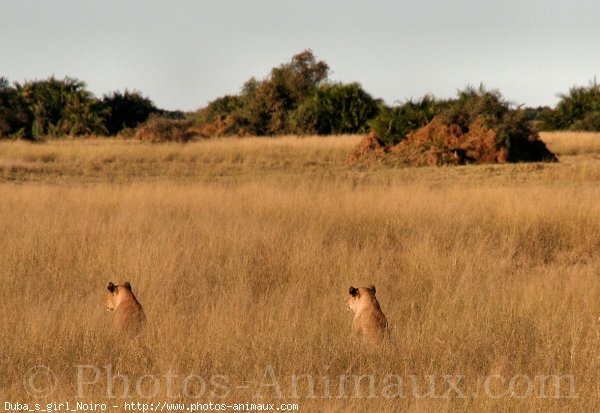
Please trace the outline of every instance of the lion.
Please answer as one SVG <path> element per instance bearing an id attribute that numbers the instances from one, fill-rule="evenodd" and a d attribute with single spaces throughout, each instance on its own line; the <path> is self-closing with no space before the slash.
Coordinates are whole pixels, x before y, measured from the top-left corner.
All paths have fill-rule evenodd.
<path id="1" fill-rule="evenodd" d="M 121 285 L 116 285 L 111 282 L 107 285 L 108 292 L 106 299 L 105 306 L 108 311 L 114 311 L 114 315 L 113 322 L 114 326 L 117 331 L 125 331 L 134 333 L 139 332 L 145 323 L 146 318 L 142 307 L 132 292 L 132 288 L 130 283 L 126 282 Z"/>
<path id="2" fill-rule="evenodd" d="M 354 337 L 364 341 L 376 344 L 383 343 L 390 340 L 387 320 L 375 295 L 376 291 L 376 287 L 372 285 L 368 287 L 362 287 L 356 288 L 351 286 L 349 289 L 349 295 L 345 300 L 348 309 L 354 312 L 354 316 L 352 324 L 352 332 Z"/>

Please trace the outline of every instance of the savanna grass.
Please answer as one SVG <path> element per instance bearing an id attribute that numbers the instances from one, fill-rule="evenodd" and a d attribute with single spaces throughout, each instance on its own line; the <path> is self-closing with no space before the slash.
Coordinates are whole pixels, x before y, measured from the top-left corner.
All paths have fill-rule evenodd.
<path id="1" fill-rule="evenodd" d="M 233 140 L 184 145 L 139 145 L 120 142 L 54 143 L 36 145 L 0 144 L 0 162 L 39 166 L 42 172 L 6 172 L 0 188 L 0 316 L 0 392 L 1 400 L 44 403 L 76 399 L 117 404 L 125 401 L 246 402 L 298 403 L 302 411 L 397 411 L 550 412 L 598 410 L 600 288 L 597 274 L 600 268 L 600 165 L 592 156 L 563 154 L 560 164 L 441 168 L 347 168 L 344 158 L 358 138 L 306 139 L 288 138 L 280 140 Z M 379 351 L 352 344 L 349 338 L 351 316 L 342 303 L 349 286 L 376 284 L 377 295 L 392 328 L 393 346 Z M 135 338 L 114 337 L 102 299 L 107 282 L 130 281 L 149 318 L 145 333 Z M 48 397 L 34 398 L 23 381 L 29 368 L 40 365 L 53 370 L 57 385 Z M 556 398 L 548 387 L 540 398 L 539 376 L 568 375 Z M 403 397 L 390 398 L 389 377 L 404 378 Z M 97 159 L 114 159 L 92 175 L 78 174 Z M 95 366 L 101 373 L 96 383 L 79 387 L 81 379 L 93 381 L 93 367 L 84 368 L 82 377 L 77 377 L 77 365 Z M 185 378 L 192 374 L 206 379 L 205 393 L 197 377 L 183 392 Z M 436 392 L 427 396 L 427 374 L 437 379 Z M 367 375 L 358 388 L 339 379 Z M 132 399 L 123 399 L 123 375 L 129 380 Z M 112 400 L 108 395 L 106 374 L 115 377 Z M 444 376 L 459 380 L 459 393 L 448 386 Z M 152 382 L 144 374 L 160 379 L 157 395 Z M 142 175 L 132 164 L 144 170 L 154 168 L 154 174 Z M 172 390 L 166 385 L 168 374 L 174 375 Z M 554 136 L 549 148 L 564 144 Z M 219 164 L 227 175 L 213 173 Z M 45 164 L 60 165 L 43 173 Z M 282 394 L 272 385 L 275 377 Z"/>

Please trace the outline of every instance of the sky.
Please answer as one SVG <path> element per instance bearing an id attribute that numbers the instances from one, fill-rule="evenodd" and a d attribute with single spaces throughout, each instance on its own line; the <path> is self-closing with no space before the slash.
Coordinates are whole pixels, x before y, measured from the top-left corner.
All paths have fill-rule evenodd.
<path id="1" fill-rule="evenodd" d="M 430 94 L 443 98 L 455 96 L 458 90 L 470 85 L 499 89 L 508 101 L 529 106 L 556 105 L 558 94 L 567 92 L 573 85 L 588 85 L 600 72 L 600 0 L 412 0 L 295 0 L 135 0 L 0 0 L 0 75 L 12 81 L 72 77 L 83 81 L 96 96 L 119 90 L 138 90 L 162 109 L 195 111 L 219 96 L 238 93 L 244 82 L 252 77 L 265 78 L 273 67 L 289 61 L 293 55 L 308 49 L 331 67 L 330 80 L 344 82 L 359 82 L 368 93 L 391 104 Z"/>

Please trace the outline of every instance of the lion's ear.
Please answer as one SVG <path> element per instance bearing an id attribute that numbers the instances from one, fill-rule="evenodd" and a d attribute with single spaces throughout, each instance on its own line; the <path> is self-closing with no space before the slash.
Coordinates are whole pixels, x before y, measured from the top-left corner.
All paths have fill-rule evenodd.
<path id="1" fill-rule="evenodd" d="M 128 281 L 123 284 L 127 289 L 131 291 L 132 289 L 131 285 Z"/>
<path id="2" fill-rule="evenodd" d="M 376 289 L 374 285 L 371 285 L 368 287 L 369 289 L 372 293 L 374 296 L 376 293 Z"/>
<path id="3" fill-rule="evenodd" d="M 108 291 L 112 293 L 114 292 L 116 287 L 115 286 L 113 283 L 114 282 L 109 282 L 108 286 L 107 287 Z"/>
<path id="4" fill-rule="evenodd" d="M 358 294 L 358 289 L 351 286 L 349 289 L 349 293 L 352 297 L 356 297 Z"/>

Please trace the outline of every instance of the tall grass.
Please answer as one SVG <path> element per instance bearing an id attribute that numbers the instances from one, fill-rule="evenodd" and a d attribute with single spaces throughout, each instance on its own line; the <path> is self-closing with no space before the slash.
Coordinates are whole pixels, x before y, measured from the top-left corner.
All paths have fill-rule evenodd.
<path id="1" fill-rule="evenodd" d="M 542 132 L 542 138 L 552 150 L 564 155 L 592 155 L 600 153 L 600 133 L 594 132 Z"/>
<path id="2" fill-rule="evenodd" d="M 70 181 L 35 183 L 22 176 L 19 184 L 0 183 L 0 316 L 0 392 L 1 400 L 39 402 L 78 400 L 77 364 L 95 366 L 102 372 L 97 383 L 83 386 L 84 401 L 158 401 L 297 402 L 303 411 L 474 411 L 593 411 L 599 408 L 600 289 L 597 273 L 600 268 L 600 188 L 590 179 L 569 186 L 553 178 L 570 176 L 564 163 L 540 170 L 525 165 L 503 168 L 442 168 L 440 174 L 429 168 L 366 171 L 354 170 L 335 177 L 336 163 L 315 175 L 295 165 L 295 178 L 273 180 L 274 167 L 247 165 L 248 178 L 132 180 L 119 184 Z M 342 303 L 349 286 L 375 284 L 380 303 L 392 327 L 394 346 L 379 353 L 349 342 L 351 316 Z M 135 339 L 110 335 L 102 298 L 108 281 L 130 281 L 149 318 L 146 332 Z M 530 397 L 522 386 L 507 392 L 511 377 L 535 377 L 553 374 L 573 376 L 574 392 L 562 391 L 562 398 L 538 397 L 537 381 Z M 23 382 L 30 367 L 47 366 L 56 374 L 56 389 L 44 399 L 32 398 Z M 246 141 L 215 142 L 211 157 L 239 152 L 248 158 L 258 159 L 286 141 L 271 141 L 260 151 Z M 409 377 L 416 376 L 420 394 L 426 393 L 427 374 L 438 378 L 437 396 L 445 394 L 443 376 L 464 376 L 459 386 L 465 397 L 453 391 L 447 397 L 414 397 Z M 295 141 L 302 156 L 341 160 L 344 142 Z M 353 385 L 340 397 L 340 375 L 374 376 L 376 397 L 370 398 L 367 384 L 355 398 Z M 200 398 L 180 394 L 184 379 L 191 374 L 206 378 L 207 389 Z M 400 375 L 406 383 L 403 398 L 383 398 L 386 375 Z M 311 375 L 315 381 L 313 398 L 305 381 L 299 385 L 297 399 L 291 397 L 293 375 Z M 86 162 L 88 148 L 79 153 L 67 144 L 56 158 L 74 156 L 72 163 Z M 215 375 L 232 389 L 223 399 L 209 393 Z M 175 146 L 137 146 L 148 157 L 159 158 Z M 107 399 L 106 365 L 115 376 L 115 399 Z M 123 375 L 130 380 L 132 399 L 122 399 Z M 147 374 L 161 379 L 155 398 L 151 381 L 142 379 Z M 179 152 L 206 155 L 199 147 L 177 147 Z M 165 383 L 167 374 L 177 374 L 171 395 Z M 483 394 L 483 382 L 494 377 L 492 394 Z M 280 381 L 281 398 L 273 391 L 272 374 Z M 93 370 L 89 367 L 83 378 L 91 381 Z M 38 145 L 33 151 L 54 150 Z M 192 394 L 201 393 L 197 380 Z"/>
<path id="3" fill-rule="evenodd" d="M 30 144 L 23 142 L 0 142 L 0 180 L 61 182 L 67 180 L 100 182 L 105 181 L 119 182 L 144 179 L 165 178 L 206 178 L 210 180 L 225 176 L 245 174 L 264 176 L 264 171 L 297 172 L 304 174 L 306 168 L 340 166 L 345 168 L 344 164 L 350 150 L 359 142 L 360 138 L 355 136 L 341 136 L 333 138 L 312 137 L 302 138 L 292 136 L 276 139 L 271 138 L 217 139 L 190 144 L 148 144 L 132 141 L 123 141 L 103 138 L 77 141 L 54 141 L 44 144 Z"/>

